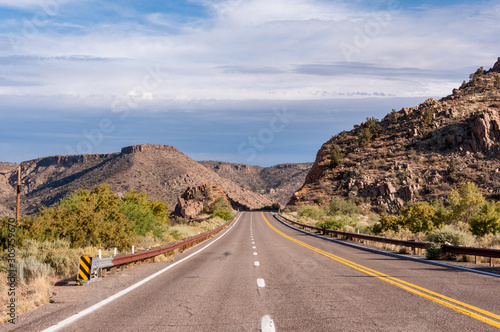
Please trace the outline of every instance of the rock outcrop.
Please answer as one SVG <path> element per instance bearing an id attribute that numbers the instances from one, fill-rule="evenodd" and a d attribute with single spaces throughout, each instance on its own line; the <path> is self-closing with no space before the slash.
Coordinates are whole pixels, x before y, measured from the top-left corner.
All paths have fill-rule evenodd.
<path id="1" fill-rule="evenodd" d="M 288 204 L 293 205 L 307 204 L 320 205 L 327 204 L 332 196 L 351 198 L 368 209 L 395 211 L 409 202 L 440 199 L 445 197 L 462 182 L 471 181 L 477 183 L 485 195 L 492 199 L 500 198 L 500 57 L 491 70 L 485 71 L 481 68 L 471 75 L 468 83 L 464 82 L 460 88 L 454 89 L 452 94 L 439 100 L 427 99 L 420 105 L 391 112 L 382 120 L 370 119 L 350 131 L 345 131 L 335 136 L 323 145 L 317 154 L 316 160 L 303 185 L 293 196 Z"/>
<path id="2" fill-rule="evenodd" d="M 138 145 L 134 145 L 122 148 L 121 151 L 122 154 L 130 154 L 143 152 L 153 150 L 170 151 L 179 152 L 178 149 L 173 146 L 169 145 L 146 144 L 145 144 L 140 144 Z"/>
<path id="3" fill-rule="evenodd" d="M 228 196 L 218 184 L 204 184 L 206 185 L 188 187 L 186 191 L 178 198 L 178 201 L 174 211 L 174 214 L 181 217 L 189 219 L 195 219 L 200 216 L 200 214 L 208 212 L 212 204 L 221 199 L 227 207 L 233 207 L 230 199 Z"/>

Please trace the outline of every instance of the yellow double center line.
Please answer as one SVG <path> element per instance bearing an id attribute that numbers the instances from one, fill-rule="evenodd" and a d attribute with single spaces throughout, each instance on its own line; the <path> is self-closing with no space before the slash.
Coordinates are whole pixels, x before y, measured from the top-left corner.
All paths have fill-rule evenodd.
<path id="1" fill-rule="evenodd" d="M 304 247 L 354 269 L 404 289 L 410 292 L 435 302 L 495 327 L 500 328 L 500 323 L 487 317 L 490 317 L 500 321 L 500 315 L 495 314 L 435 292 L 399 279 L 392 277 L 388 275 L 358 264 L 312 246 L 287 235 L 277 229 L 269 223 L 263 212 L 261 212 L 262 216 L 266 222 L 268 226 L 282 236 Z"/>

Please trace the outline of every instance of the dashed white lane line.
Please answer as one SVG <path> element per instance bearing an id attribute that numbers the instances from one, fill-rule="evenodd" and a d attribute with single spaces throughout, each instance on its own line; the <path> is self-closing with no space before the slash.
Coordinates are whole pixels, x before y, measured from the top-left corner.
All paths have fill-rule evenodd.
<path id="1" fill-rule="evenodd" d="M 256 242 L 252 242 L 253 246 L 255 243 Z"/>
<path id="2" fill-rule="evenodd" d="M 256 256 L 257 256 L 257 252 L 253 252 L 253 255 Z"/>
<path id="3" fill-rule="evenodd" d="M 265 315 L 261 320 L 261 331 L 264 332 L 275 332 L 274 322 L 273 321 L 269 315 Z"/>
<path id="4" fill-rule="evenodd" d="M 257 284 L 259 288 L 264 288 L 266 286 L 265 281 L 263 278 L 258 278 L 257 280 Z"/>
<path id="5" fill-rule="evenodd" d="M 256 249 L 256 246 L 253 246 L 252 249 Z"/>
<path id="6" fill-rule="evenodd" d="M 260 262 L 259 261 L 255 261 L 254 264 L 254 266 L 258 267 L 259 265 L 260 267 Z"/>

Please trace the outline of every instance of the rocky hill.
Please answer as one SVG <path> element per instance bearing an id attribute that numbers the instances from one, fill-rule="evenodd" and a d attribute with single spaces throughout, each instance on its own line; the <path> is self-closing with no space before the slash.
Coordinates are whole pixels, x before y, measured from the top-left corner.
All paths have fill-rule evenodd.
<path id="1" fill-rule="evenodd" d="M 382 121 L 372 118 L 351 130 L 339 133 L 323 145 L 317 154 L 316 160 L 301 189 L 294 193 L 289 205 L 311 204 L 320 205 L 327 203 L 332 196 L 349 197 L 371 209 L 395 211 L 408 202 L 441 199 L 445 197 L 460 183 L 467 181 L 475 182 L 490 199 L 500 198 L 500 59 L 488 72 L 480 68 L 452 94 L 439 100 L 428 99 L 418 106 L 391 111 Z"/>
<path id="2" fill-rule="evenodd" d="M 50 205 L 73 192 L 80 189 L 90 189 L 103 183 L 108 183 L 116 193 L 123 193 L 131 189 L 147 192 L 150 197 L 166 201 L 173 210 L 179 196 L 190 186 L 200 186 L 206 184 L 219 184 L 231 199 L 242 206 L 253 209 L 272 204 L 267 198 L 257 193 L 247 190 L 207 168 L 178 151 L 175 147 L 164 145 L 137 145 L 124 148 L 120 153 L 93 155 L 65 156 L 58 156 L 42 158 L 21 163 L 23 188 L 22 203 L 22 215 L 36 212 L 42 205 Z M 16 171 L 17 165 L 2 163 L 0 167 L 0 205 L 3 211 L 13 211 L 15 202 L 14 190 L 17 178 Z"/>
<path id="3" fill-rule="evenodd" d="M 252 166 L 241 164 L 237 164 L 214 161 L 201 161 L 200 163 L 210 169 L 214 170 L 217 174 L 234 182 L 246 189 L 263 195 L 273 202 L 277 202 L 284 206 L 289 201 L 292 194 L 304 183 L 306 175 L 312 167 L 312 163 L 297 163 L 281 164 L 269 167 Z"/>

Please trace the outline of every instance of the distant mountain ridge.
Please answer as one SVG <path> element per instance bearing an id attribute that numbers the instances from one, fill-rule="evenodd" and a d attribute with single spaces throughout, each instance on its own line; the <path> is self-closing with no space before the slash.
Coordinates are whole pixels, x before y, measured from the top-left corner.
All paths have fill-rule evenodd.
<path id="1" fill-rule="evenodd" d="M 418 106 L 394 110 L 380 121 L 372 118 L 351 130 L 335 135 L 321 147 L 303 186 L 295 193 L 288 205 L 312 204 L 320 206 L 327 203 L 333 195 L 353 199 L 371 209 L 395 211 L 408 202 L 442 199 L 462 182 L 475 182 L 486 196 L 492 199 L 500 199 L 500 58 L 488 72 L 480 68 L 470 76 L 469 82 L 464 81 L 461 87 L 453 90 L 452 94 L 439 100 L 429 99 Z"/>
<path id="2" fill-rule="evenodd" d="M 63 156 L 53 156 L 22 162 L 22 215 L 35 213 L 41 206 L 51 205 L 75 191 L 82 189 L 90 189 L 103 183 L 108 183 L 116 193 L 121 194 L 131 189 L 147 192 L 150 197 L 166 201 L 171 209 L 174 209 L 177 199 L 188 187 L 218 184 L 231 200 L 243 207 L 255 209 L 270 205 L 274 202 L 271 197 L 252 191 L 249 186 L 245 186 L 221 175 L 188 157 L 173 146 L 165 145 L 142 144 L 125 147 L 119 153 Z M 0 163 L 0 215 L 12 215 L 15 208 L 15 189 L 17 178 L 17 164 L 7 163 Z M 288 197 L 303 183 L 304 173 L 301 182 L 287 192 Z"/>
<path id="3" fill-rule="evenodd" d="M 201 164 L 214 171 L 221 176 L 226 178 L 238 184 L 246 189 L 263 195 L 272 201 L 279 203 L 284 206 L 291 199 L 291 194 L 303 184 L 306 176 L 314 163 L 291 163 L 281 164 L 269 167 L 254 166 L 216 161 L 200 161 Z"/>

